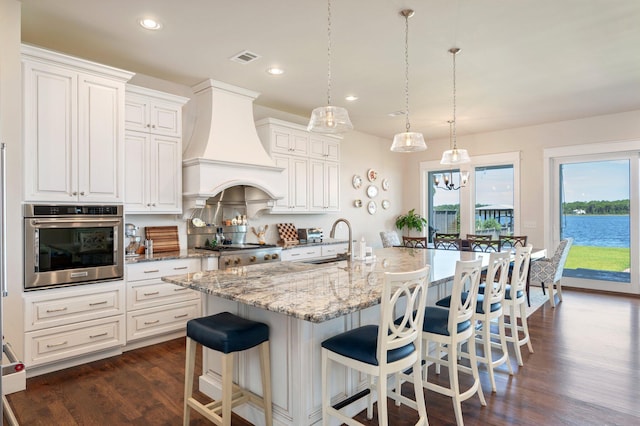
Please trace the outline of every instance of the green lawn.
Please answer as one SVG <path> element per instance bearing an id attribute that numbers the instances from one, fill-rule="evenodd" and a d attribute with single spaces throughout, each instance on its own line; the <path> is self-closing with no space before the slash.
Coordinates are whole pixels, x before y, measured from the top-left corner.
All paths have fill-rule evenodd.
<path id="1" fill-rule="evenodd" d="M 574 269 L 581 268 L 607 271 L 622 272 L 630 267 L 630 248 L 613 248 L 603 247 L 581 246 L 572 245 L 565 266 L 566 269 Z"/>

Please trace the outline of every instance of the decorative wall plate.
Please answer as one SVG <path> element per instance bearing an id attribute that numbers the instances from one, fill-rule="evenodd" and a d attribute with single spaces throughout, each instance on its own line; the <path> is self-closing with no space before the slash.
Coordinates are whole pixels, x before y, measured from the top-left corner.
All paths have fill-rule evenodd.
<path id="1" fill-rule="evenodd" d="M 374 215 L 377 209 L 377 205 L 376 205 L 375 201 L 369 201 L 367 208 L 369 214 Z"/>
<path id="2" fill-rule="evenodd" d="M 358 208 L 362 207 L 363 203 L 362 205 L 362 200 L 358 199 L 357 199 L 355 200 L 354 201 L 354 206 Z"/>
<path id="3" fill-rule="evenodd" d="M 377 196 L 378 192 L 378 188 L 374 185 L 369 185 L 366 192 L 368 197 L 371 198 L 373 198 Z"/>
<path id="4" fill-rule="evenodd" d="M 377 179 L 378 175 L 377 171 L 376 171 L 373 169 L 369 169 L 367 173 L 367 177 L 370 182 L 374 182 Z"/>
<path id="5" fill-rule="evenodd" d="M 352 181 L 353 186 L 355 189 L 359 189 L 361 187 L 362 183 L 362 178 L 358 175 L 354 175 Z"/>
<path id="6" fill-rule="evenodd" d="M 388 209 L 390 205 L 390 204 L 389 200 L 383 200 L 381 204 L 383 208 L 384 209 Z"/>
<path id="7" fill-rule="evenodd" d="M 383 190 L 387 191 L 389 188 L 389 180 L 386 178 L 382 180 L 382 184 L 381 185 Z"/>

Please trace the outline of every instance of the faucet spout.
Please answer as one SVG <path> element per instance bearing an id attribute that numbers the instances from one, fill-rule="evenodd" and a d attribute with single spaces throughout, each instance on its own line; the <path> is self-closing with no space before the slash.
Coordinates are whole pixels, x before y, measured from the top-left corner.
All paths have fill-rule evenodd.
<path id="1" fill-rule="evenodd" d="M 330 238 L 335 238 L 335 233 L 337 225 L 341 222 L 345 223 L 348 229 L 348 246 L 346 256 L 349 260 L 353 260 L 352 241 L 352 228 L 350 223 L 347 219 L 343 218 L 338 218 L 333 224 L 330 233 Z"/>

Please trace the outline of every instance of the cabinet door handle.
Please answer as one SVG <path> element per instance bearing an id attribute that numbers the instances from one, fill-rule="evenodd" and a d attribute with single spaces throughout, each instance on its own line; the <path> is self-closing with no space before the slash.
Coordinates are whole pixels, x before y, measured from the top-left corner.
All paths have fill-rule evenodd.
<path id="1" fill-rule="evenodd" d="M 177 270 L 183 270 L 189 268 L 186 266 L 182 266 L 184 267 L 175 267 L 172 269 Z"/>
<path id="2" fill-rule="evenodd" d="M 154 291 L 156 292 L 144 293 L 145 296 L 149 296 L 158 295 L 159 293 L 159 291 Z"/>
<path id="3" fill-rule="evenodd" d="M 46 312 L 49 313 L 62 312 L 67 310 L 69 308 L 65 307 L 62 307 L 64 308 L 52 309 L 47 309 Z"/>
<path id="4" fill-rule="evenodd" d="M 176 319 L 186 317 L 189 315 L 187 314 L 182 314 L 180 315 L 175 315 L 174 318 Z"/>
<path id="5" fill-rule="evenodd" d="M 47 348 L 51 348 L 58 347 L 62 346 L 67 345 L 68 341 L 63 341 L 63 342 L 55 344 L 47 344 Z"/>
<path id="6" fill-rule="evenodd" d="M 107 336 L 109 334 L 106 332 L 103 333 L 95 335 L 89 335 L 90 339 L 93 339 L 99 337 Z"/>
<path id="7" fill-rule="evenodd" d="M 156 321 L 144 322 L 145 325 L 151 325 L 156 324 L 160 322 L 160 320 L 154 320 Z"/>
<path id="8" fill-rule="evenodd" d="M 107 304 L 107 301 L 103 301 L 101 302 L 89 303 L 89 306 L 95 306 Z"/>
<path id="9" fill-rule="evenodd" d="M 156 273 L 160 271 L 157 269 L 155 270 L 146 270 L 144 271 L 145 275 L 147 273 Z"/>
<path id="10" fill-rule="evenodd" d="M 181 287 L 179 288 L 175 288 L 174 291 L 182 291 L 189 290 L 189 288 L 185 287 Z"/>

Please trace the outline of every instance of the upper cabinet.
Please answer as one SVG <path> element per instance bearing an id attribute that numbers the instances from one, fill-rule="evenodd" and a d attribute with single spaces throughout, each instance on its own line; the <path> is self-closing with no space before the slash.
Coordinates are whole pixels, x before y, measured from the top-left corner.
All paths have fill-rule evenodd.
<path id="1" fill-rule="evenodd" d="M 319 135 L 308 132 L 303 126 L 271 118 L 267 118 L 256 122 L 256 129 L 263 144 L 277 165 L 284 168 L 283 178 L 287 180 L 287 192 L 284 198 L 277 201 L 272 210 L 275 213 L 323 213 L 339 211 L 340 143 L 340 137 L 333 135 Z"/>
<path id="2" fill-rule="evenodd" d="M 125 178 L 125 213 L 147 213 L 178 214 L 182 213 L 182 107 L 189 99 L 178 96 L 132 85 L 126 85 L 126 106 L 125 123 L 126 131 Z"/>
<path id="3" fill-rule="evenodd" d="M 30 46 L 22 45 L 23 80 L 25 200 L 37 202 L 123 202 L 124 184 L 124 107 L 125 84 L 133 74 L 129 72 Z"/>

